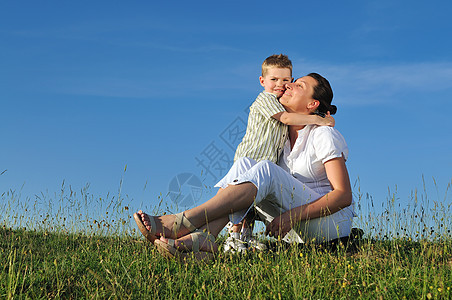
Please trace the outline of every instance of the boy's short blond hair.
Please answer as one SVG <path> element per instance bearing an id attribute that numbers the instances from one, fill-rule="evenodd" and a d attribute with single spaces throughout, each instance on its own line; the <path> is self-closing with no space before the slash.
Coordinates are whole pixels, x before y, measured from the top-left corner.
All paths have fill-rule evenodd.
<path id="1" fill-rule="evenodd" d="M 267 57 L 264 61 L 262 65 L 262 76 L 264 77 L 266 74 L 268 69 L 273 67 L 280 68 L 286 68 L 290 69 L 290 72 L 292 76 L 292 63 L 290 59 L 289 59 L 287 55 L 279 54 L 280 55 L 275 54 L 274 55 Z"/>

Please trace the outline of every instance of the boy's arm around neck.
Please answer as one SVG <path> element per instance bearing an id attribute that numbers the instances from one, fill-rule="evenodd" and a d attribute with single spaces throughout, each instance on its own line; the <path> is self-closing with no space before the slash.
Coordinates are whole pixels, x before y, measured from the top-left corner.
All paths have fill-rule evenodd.
<path id="1" fill-rule="evenodd" d="M 285 112 L 281 112 L 271 116 L 275 119 L 287 125 L 311 125 L 329 126 L 334 127 L 335 123 L 334 119 L 331 115 L 327 115 L 323 118 L 317 115 L 308 115 L 295 113 Z"/>

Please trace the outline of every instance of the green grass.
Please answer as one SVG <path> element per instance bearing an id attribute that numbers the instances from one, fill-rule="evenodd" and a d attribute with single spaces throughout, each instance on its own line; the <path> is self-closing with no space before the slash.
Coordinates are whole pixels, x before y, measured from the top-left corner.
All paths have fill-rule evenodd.
<path id="1" fill-rule="evenodd" d="M 126 205 L 129 201 L 120 196 L 93 197 L 86 188 L 76 193 L 63 185 L 61 191 L 55 195 L 41 194 L 33 201 L 21 199 L 20 193 L 9 191 L 1 195 L 0 209 L 2 216 L 0 223 L 0 299 L 50 299 L 54 298 L 111 299 L 192 299 L 353 299 L 358 297 L 372 299 L 452 299 L 452 240 L 450 232 L 452 217 L 450 196 L 446 195 L 437 202 L 413 192 L 410 208 L 399 208 L 397 195 L 390 195 L 378 214 L 371 197 L 360 195 L 359 188 L 356 195 L 358 215 L 357 226 L 364 229 L 366 236 L 352 247 L 341 244 L 331 249 L 310 244 L 300 247 L 286 247 L 279 244 L 271 251 L 237 256 L 220 253 L 209 263 L 190 262 L 184 263 L 165 259 L 137 233 L 131 215 L 133 210 Z M 161 202 L 157 208 L 145 210 L 159 214 L 172 208 L 161 208 Z"/>
<path id="2" fill-rule="evenodd" d="M 251 253 L 242 257 L 220 254 L 211 263 L 182 263 L 162 258 L 155 249 L 141 239 L 124 236 L 120 237 L 108 237 L 96 235 L 4 229 L 0 229 L 0 260 L 2 264 L 0 275 L 0 298 L 29 298 L 33 299 L 66 298 L 176 299 L 180 298 L 243 299 L 342 298 L 347 299 L 359 297 L 392 299 L 447 298 L 452 297 L 452 243 L 450 239 L 436 242 L 399 240 L 381 241 L 363 240 L 356 251 L 351 253 L 341 246 L 334 251 L 312 246 L 286 248 L 281 246 L 274 251 L 263 253 Z"/>

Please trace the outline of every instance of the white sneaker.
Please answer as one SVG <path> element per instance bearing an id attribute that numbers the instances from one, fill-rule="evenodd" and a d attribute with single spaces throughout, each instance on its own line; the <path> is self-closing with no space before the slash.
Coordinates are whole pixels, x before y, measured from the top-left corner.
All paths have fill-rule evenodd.
<path id="1" fill-rule="evenodd" d="M 242 240 L 247 243 L 248 248 L 253 249 L 260 251 L 265 251 L 267 248 L 267 246 L 261 242 L 257 240 L 254 236 L 250 235 L 246 235 L 248 236 L 242 236 Z"/>
<path id="2" fill-rule="evenodd" d="M 223 249 L 224 253 L 243 253 L 247 251 L 247 247 L 245 242 L 244 242 L 239 239 L 234 238 L 230 236 L 226 239 L 226 240 L 223 245 Z"/>

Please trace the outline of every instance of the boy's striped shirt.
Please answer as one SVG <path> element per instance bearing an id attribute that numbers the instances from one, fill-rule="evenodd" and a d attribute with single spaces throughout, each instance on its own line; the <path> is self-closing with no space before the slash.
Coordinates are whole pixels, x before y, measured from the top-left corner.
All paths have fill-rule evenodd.
<path id="1" fill-rule="evenodd" d="M 247 127 L 245 135 L 242 141 L 237 148 L 234 159 L 234 161 L 241 157 L 246 157 L 251 158 L 257 161 L 265 160 L 269 160 L 276 163 L 283 148 L 288 135 L 288 126 L 271 117 L 278 113 L 286 111 L 277 98 L 276 95 L 263 91 L 258 96 L 250 108 Z"/>

